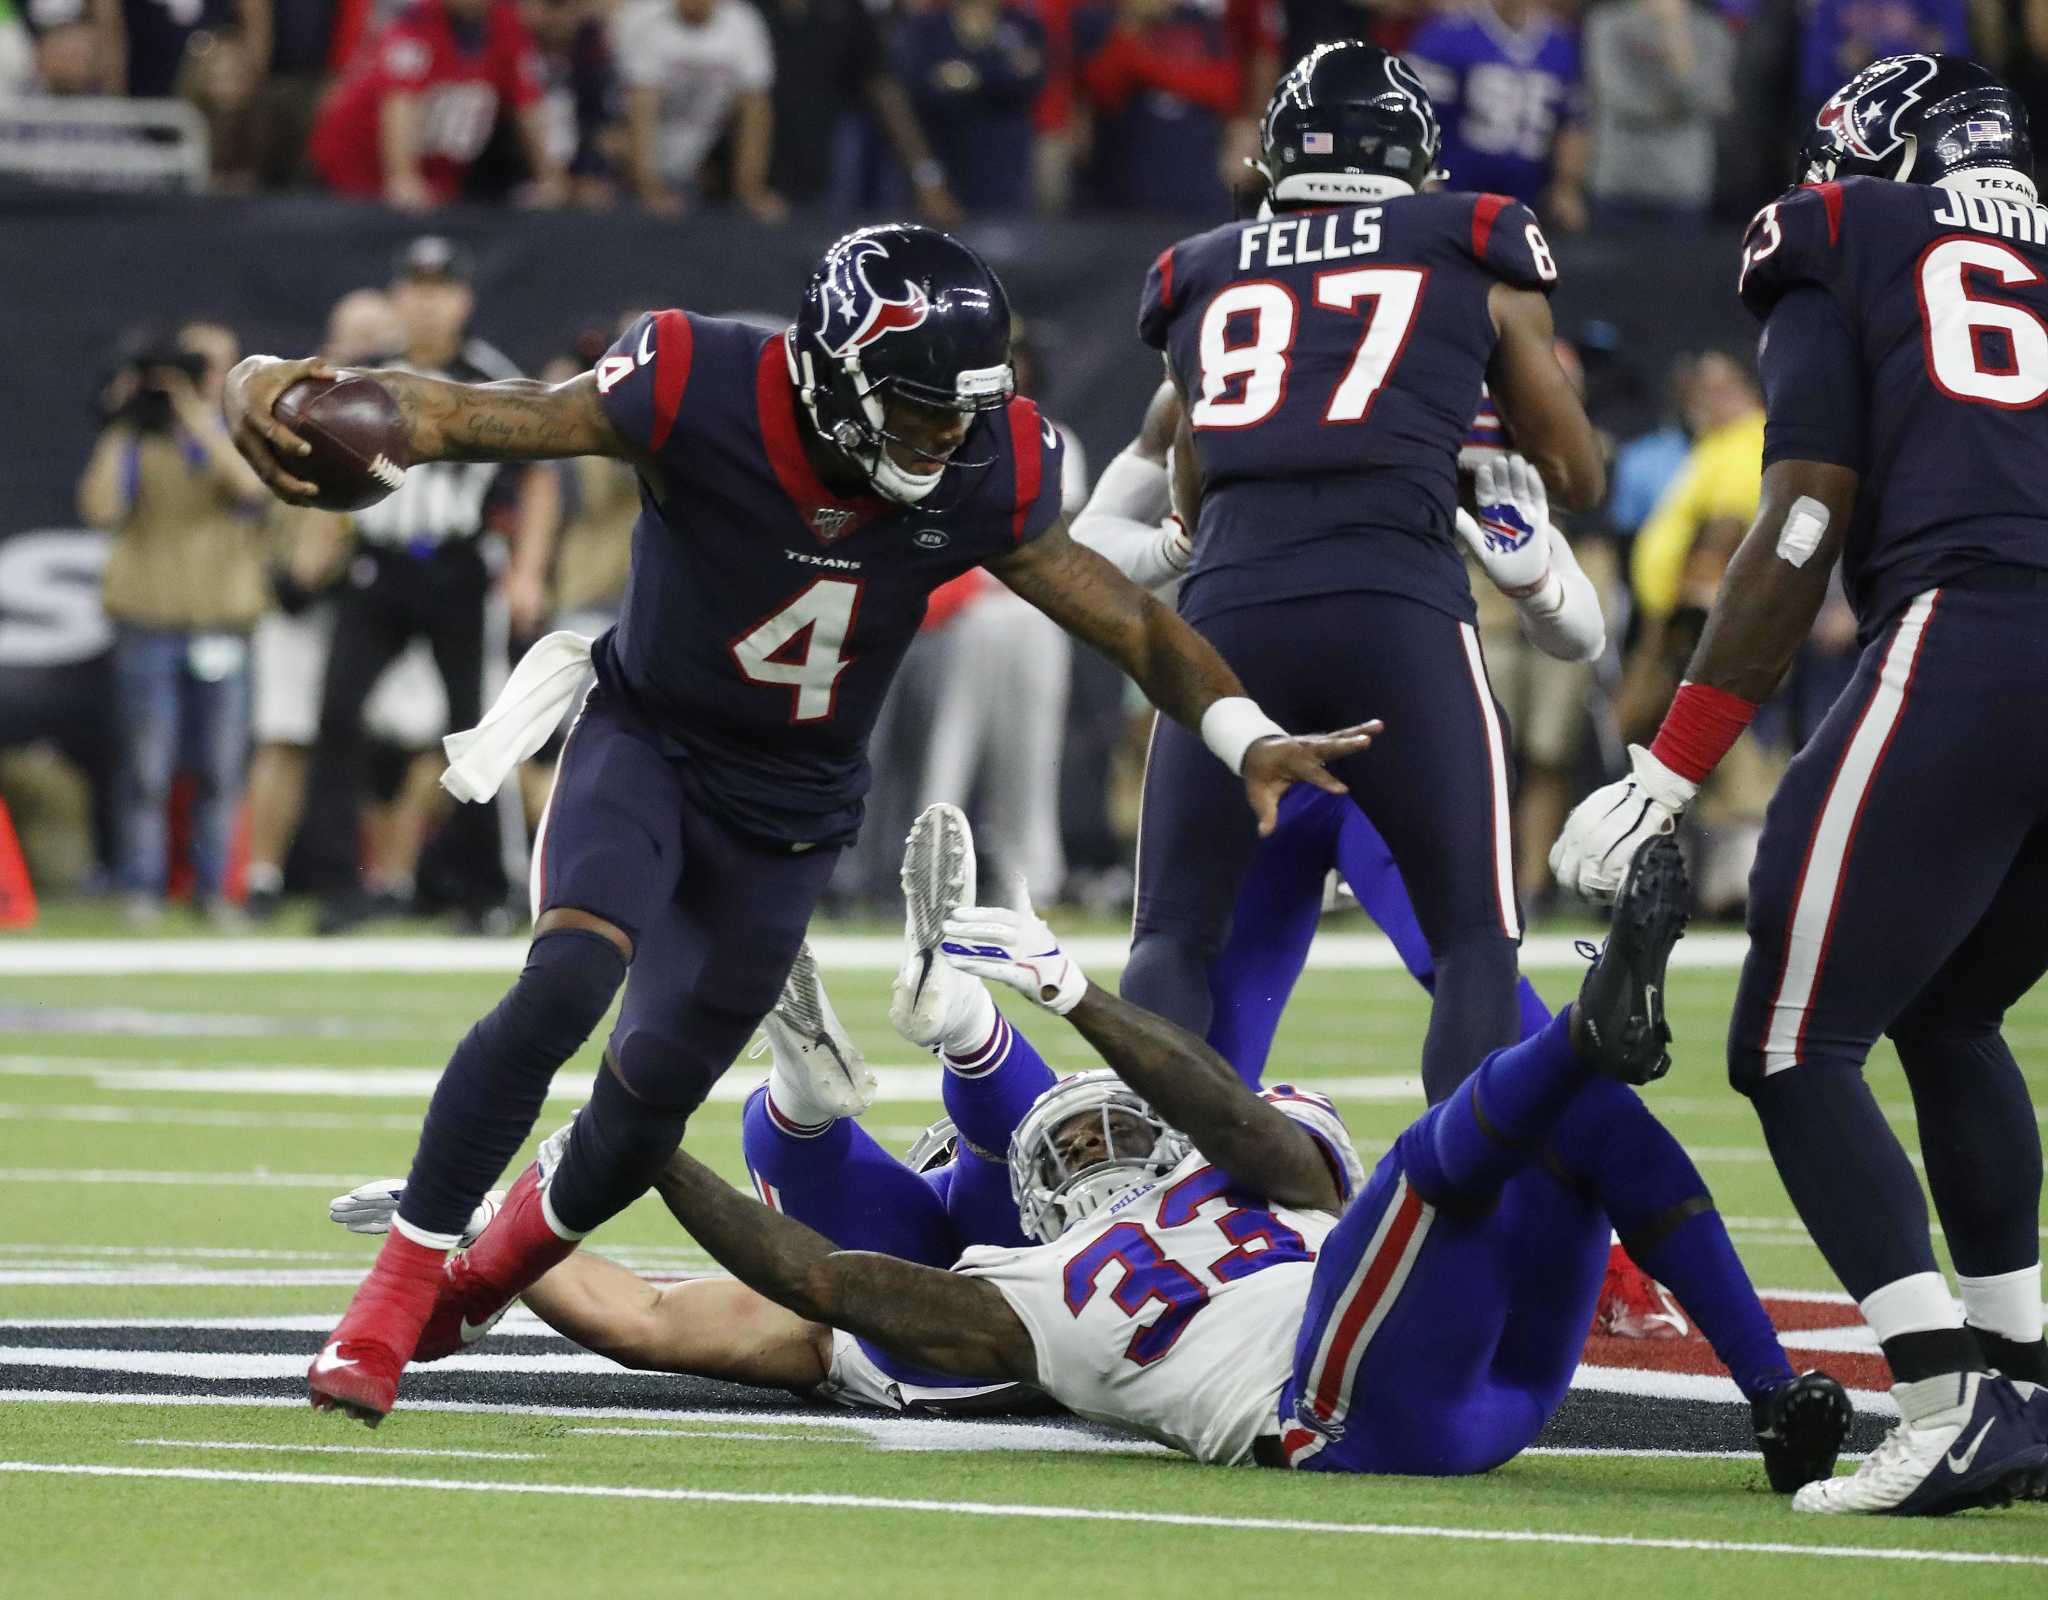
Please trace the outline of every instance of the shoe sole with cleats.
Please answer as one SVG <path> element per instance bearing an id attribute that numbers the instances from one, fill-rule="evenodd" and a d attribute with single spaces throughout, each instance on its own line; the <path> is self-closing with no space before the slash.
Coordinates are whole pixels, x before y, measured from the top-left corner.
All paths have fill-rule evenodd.
<path id="1" fill-rule="evenodd" d="M 874 1083 L 863 1056 L 830 1007 L 812 950 L 806 941 L 800 948 L 780 994 L 764 1023 L 772 1044 L 800 1055 L 803 1071 L 814 1081 L 827 1103 L 836 1103 L 835 1115 L 857 1115 L 873 1101 Z"/>
<path id="2" fill-rule="evenodd" d="M 1756 1435 L 1771 1487 L 1775 1492 L 1790 1495 L 1808 1483 L 1831 1478 L 1854 1421 L 1854 1408 L 1840 1383 L 1821 1372 L 1807 1372 L 1768 1394 L 1757 1410 Z"/>
<path id="3" fill-rule="evenodd" d="M 977 867 L 970 827 L 965 816 L 958 808 L 941 802 L 928 807 L 919 815 L 908 835 L 900 876 L 906 911 L 906 942 L 910 954 L 922 963 L 918 983 L 910 998 L 913 1005 L 922 997 L 923 982 L 937 956 L 946 918 L 959 908 L 975 902 Z"/>
<path id="4" fill-rule="evenodd" d="M 1668 836 L 1651 840 L 1637 852 L 1615 904 L 1608 939 L 1580 988 L 1577 1004 L 1587 1061 L 1606 1075 L 1637 1086 L 1651 1082 L 1668 1072 L 1670 1031 L 1664 1015 L 1665 971 L 1672 948 L 1684 933 L 1689 914 L 1690 889 L 1677 843 Z"/>

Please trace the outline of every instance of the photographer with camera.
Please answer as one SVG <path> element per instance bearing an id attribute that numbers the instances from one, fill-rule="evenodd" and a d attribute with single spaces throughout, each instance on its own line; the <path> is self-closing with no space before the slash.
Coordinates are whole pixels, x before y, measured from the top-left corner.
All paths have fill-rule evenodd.
<path id="1" fill-rule="evenodd" d="M 116 711 L 121 737 L 119 878 L 131 922 L 159 920 L 168 872 L 167 797 L 181 760 L 197 780 L 190 830 L 195 902 L 217 923 L 239 920 L 222 895 L 234 808 L 240 793 L 248 740 L 250 632 L 268 604 L 266 490 L 230 444 L 221 413 L 221 389 L 240 352 L 235 334 L 218 324 L 194 321 L 169 338 L 131 338 L 100 391 L 101 431 L 78 488 L 82 519 L 115 535 L 103 582 L 102 606 L 115 628 Z"/>

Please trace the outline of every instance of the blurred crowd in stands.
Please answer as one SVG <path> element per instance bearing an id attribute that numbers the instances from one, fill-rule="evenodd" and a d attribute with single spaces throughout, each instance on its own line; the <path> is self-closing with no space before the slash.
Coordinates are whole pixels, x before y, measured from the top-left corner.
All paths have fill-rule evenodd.
<path id="1" fill-rule="evenodd" d="M 637 204 L 669 216 L 718 200 L 776 220 L 791 206 L 910 209 L 940 225 L 971 215 L 1116 207 L 1218 216 L 1256 146 L 1256 118 L 1280 69 L 1319 41 L 1363 36 L 1404 52 L 1433 92 L 1446 128 L 1444 162 L 1456 187 L 1505 193 L 1537 205 L 1551 228 L 1570 233 L 1610 217 L 1744 215 L 1779 185 L 1803 118 L 1856 66 L 1902 48 L 1968 51 L 2005 73 L 2036 107 L 2048 85 L 2048 4 L 2041 0 L 1345 0 L 410 0 L 0 0 L 0 101 L 75 96 L 183 99 L 204 114 L 216 188 L 316 186 L 423 211 L 465 196 L 540 206 Z"/>
<path id="2" fill-rule="evenodd" d="M 0 96 L 186 96 L 207 113 L 218 187 L 314 185 L 418 211 L 483 196 L 525 205 L 637 205 L 679 218 L 724 203 L 775 222 L 793 205 L 963 218 L 1094 206 L 1223 217 L 1279 67 L 1321 39 L 1366 35 L 1404 50 L 1437 99 L 1453 185 L 1524 197 L 1560 232 L 1651 226 L 1658 235 L 1740 215 L 1781 186 L 1798 130 L 1831 87 L 1868 58 L 1900 48 L 1972 49 L 2036 94 L 2048 38 L 2048 0 L 1601 0 L 1581 11 L 1516 0 L 1438 7 L 1409 0 L 1112 0 L 899 0 L 424 0 L 387 12 L 374 0 L 0 0 Z M 153 922 L 172 886 L 220 922 L 267 914 L 287 891 L 313 894 L 331 931 L 409 909 L 450 910 L 478 929 L 517 921 L 526 852 L 547 797 L 547 752 L 490 826 L 455 827 L 435 782 L 440 734 L 473 718 L 522 646 L 550 625 L 597 632 L 618 606 L 636 500 L 630 472 L 605 462 L 491 470 L 416 493 L 401 524 L 293 511 L 268 500 L 226 443 L 217 403 L 236 334 L 195 322 L 124 354 L 103 397 L 104 423 L 78 486 L 81 518 L 114 534 L 105 583 L 124 733 L 113 837 L 95 853 L 55 848 L 64 808 L 0 779 L 27 845 Z M 1599 664 L 1562 665 L 1530 649 L 1488 584 L 1477 582 L 1488 665 L 1517 743 L 1519 888 L 1533 915 L 1556 905 L 1543 857 L 1571 803 L 1654 729 L 1759 496 L 1762 409 L 1747 351 L 1695 350 L 1664 372 L 1640 372 L 1593 331 L 1565 351 L 1612 448 L 1609 504 L 1567 529 L 1607 603 L 1610 648 Z M 1037 890 L 1113 909 L 1125 903 L 1146 725 L 1119 677 L 982 574 L 940 593 L 878 737 L 870 825 L 834 883 L 840 907 L 885 906 L 893 892 L 893 848 L 917 806 L 943 798 L 977 807 L 998 864 L 1024 872 Z M 1791 683 L 1720 770 L 1693 816 L 1705 911 L 1737 913 L 1764 801 L 1854 664 L 1855 630 L 1839 597 L 1825 610 Z M 461 248 L 427 237 L 333 313 L 329 354 L 478 376 L 510 369 L 466 330 L 473 307 Z M 548 377 L 586 369 L 631 308 L 609 307 L 563 348 Z M 1065 698 L 1042 748 L 1027 748 L 1010 711 L 1028 681 L 1034 703 Z M 447 616 L 411 596 L 408 561 L 440 562 L 432 592 L 468 597 Z M 1070 436 L 1068 510 L 1086 501 L 1090 469 Z M 1019 329 L 1026 392 L 1035 353 Z"/>

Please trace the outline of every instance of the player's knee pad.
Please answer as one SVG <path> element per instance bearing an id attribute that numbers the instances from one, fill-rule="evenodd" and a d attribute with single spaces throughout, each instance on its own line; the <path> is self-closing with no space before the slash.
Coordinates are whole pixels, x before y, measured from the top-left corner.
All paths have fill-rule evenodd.
<path id="1" fill-rule="evenodd" d="M 719 1011 L 700 1005 L 690 1006 L 686 1015 L 670 1018 L 658 1027 L 622 1019 L 611 1035 L 607 1051 L 618 1077 L 637 1100 L 649 1106 L 686 1116 L 701 1103 L 760 1023 L 760 1016 Z"/>
<path id="2" fill-rule="evenodd" d="M 520 976 L 490 1020 L 499 1023 L 504 1045 L 519 1057 L 551 1072 L 580 1049 L 609 1007 L 625 975 L 625 960 L 615 946 L 601 935 L 584 929 L 560 929 L 541 934 L 532 944 Z"/>

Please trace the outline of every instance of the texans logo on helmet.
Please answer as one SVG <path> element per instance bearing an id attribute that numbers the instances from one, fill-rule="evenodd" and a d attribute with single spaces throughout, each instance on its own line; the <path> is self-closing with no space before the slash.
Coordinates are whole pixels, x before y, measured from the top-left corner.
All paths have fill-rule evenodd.
<path id="1" fill-rule="evenodd" d="M 1478 517 L 1488 549 L 1497 553 L 1511 553 L 1522 548 L 1535 533 L 1534 527 L 1515 504 L 1503 503 L 1478 507 Z"/>
<path id="2" fill-rule="evenodd" d="M 830 266 L 824 298 L 825 321 L 820 340 L 831 355 L 844 359 L 886 335 L 916 328 L 924 323 L 930 311 L 929 299 L 920 283 L 903 282 L 898 298 L 885 297 L 869 280 L 870 262 L 889 262 L 887 247 L 875 239 L 854 239 Z"/>
<path id="3" fill-rule="evenodd" d="M 1825 104 L 1816 116 L 1816 126 L 1836 139 L 1845 152 L 1870 162 L 1885 158 L 1904 143 L 1904 135 L 1896 130 L 1899 117 L 1921 98 L 1920 90 L 1938 71 L 1937 62 L 1924 54 L 1898 57 L 1852 80 Z M 1881 133 L 1885 143 L 1875 143 Z"/>

